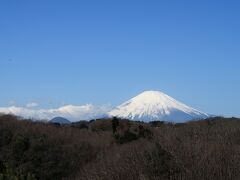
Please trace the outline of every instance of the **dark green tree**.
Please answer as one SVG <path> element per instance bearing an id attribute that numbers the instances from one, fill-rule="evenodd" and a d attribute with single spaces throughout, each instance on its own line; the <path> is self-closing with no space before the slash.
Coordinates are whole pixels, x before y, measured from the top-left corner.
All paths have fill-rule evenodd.
<path id="1" fill-rule="evenodd" d="M 119 119 L 117 117 L 113 117 L 112 122 L 112 126 L 113 134 L 115 134 L 117 130 L 117 128 L 119 125 Z"/>

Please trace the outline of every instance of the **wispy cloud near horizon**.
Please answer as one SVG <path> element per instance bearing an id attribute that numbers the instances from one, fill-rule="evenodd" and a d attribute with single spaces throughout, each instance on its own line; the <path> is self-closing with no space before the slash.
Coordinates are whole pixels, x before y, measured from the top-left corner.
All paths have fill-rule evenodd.
<path id="1" fill-rule="evenodd" d="M 39 104 L 35 102 L 31 102 L 26 105 L 27 108 L 32 108 L 40 106 L 39 105 Z"/>

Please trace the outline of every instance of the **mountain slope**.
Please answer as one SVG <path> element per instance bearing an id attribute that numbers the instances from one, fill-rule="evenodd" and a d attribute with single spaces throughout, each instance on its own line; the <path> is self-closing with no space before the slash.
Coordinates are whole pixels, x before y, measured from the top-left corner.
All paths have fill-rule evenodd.
<path id="1" fill-rule="evenodd" d="M 68 119 L 61 117 L 56 117 L 49 121 L 51 123 L 67 124 L 71 124 L 71 123 Z"/>
<path id="2" fill-rule="evenodd" d="M 201 112 L 186 105 L 159 91 L 146 91 L 122 104 L 114 109 L 107 114 L 112 117 L 114 116 L 134 120 L 147 121 L 145 122 L 159 120 L 168 121 L 181 122 L 189 120 L 206 118 L 209 116 L 205 113 Z"/>

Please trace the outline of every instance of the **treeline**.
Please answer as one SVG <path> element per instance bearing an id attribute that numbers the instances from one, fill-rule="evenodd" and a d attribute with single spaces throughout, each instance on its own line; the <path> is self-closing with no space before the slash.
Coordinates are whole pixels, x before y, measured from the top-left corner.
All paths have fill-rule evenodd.
<path id="1" fill-rule="evenodd" d="M 178 124 L 168 123 L 157 121 L 149 123 L 135 122 L 116 118 L 110 119 L 104 119 L 89 121 L 83 121 L 69 125 L 52 124 L 37 122 L 33 122 L 29 120 L 20 120 L 16 117 L 9 115 L 0 115 L 0 180 L 53 180 L 57 179 L 110 180 L 172 180 L 200 180 L 209 179 L 213 180 L 240 179 L 240 123 L 239 119 L 233 118 L 224 118 L 218 117 L 205 120 Z"/>

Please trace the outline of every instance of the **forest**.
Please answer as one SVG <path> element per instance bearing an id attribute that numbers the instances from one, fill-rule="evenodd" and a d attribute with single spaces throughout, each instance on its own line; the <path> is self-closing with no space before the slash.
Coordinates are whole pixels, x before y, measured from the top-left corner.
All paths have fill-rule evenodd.
<path id="1" fill-rule="evenodd" d="M 61 125 L 57 123 L 38 122 L 28 119 L 24 119 L 11 115 L 0 115 L 0 180 L 93 180 L 192 180 L 205 180 L 209 179 L 213 180 L 240 179 L 240 119 L 235 118 L 213 117 L 208 119 L 188 122 L 184 123 L 169 123 L 160 121 L 156 121 L 148 123 L 131 121 L 124 119 L 120 119 L 115 117 L 111 119 L 100 119 L 88 121 L 82 121 L 66 125 Z"/>

